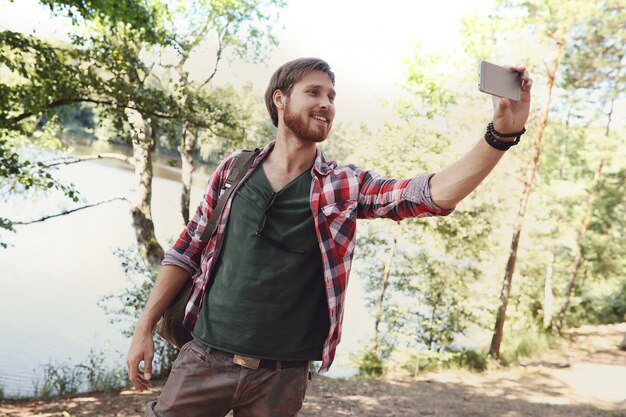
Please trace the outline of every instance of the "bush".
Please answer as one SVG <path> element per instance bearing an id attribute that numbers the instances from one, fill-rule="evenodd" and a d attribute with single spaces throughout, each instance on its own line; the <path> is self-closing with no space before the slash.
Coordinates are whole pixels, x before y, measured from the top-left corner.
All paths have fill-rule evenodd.
<path id="1" fill-rule="evenodd" d="M 381 376 L 384 370 L 382 361 L 375 352 L 369 351 L 363 354 L 360 359 L 358 367 L 359 375 L 364 376 Z"/>
<path id="2" fill-rule="evenodd" d="M 516 332 L 512 332 L 505 340 L 500 356 L 501 361 L 505 364 L 509 364 L 517 362 L 521 359 L 535 356 L 556 346 L 554 335 L 548 331 L 540 329 L 535 326 L 528 327 L 528 329 Z"/>
<path id="3" fill-rule="evenodd" d="M 483 371 L 487 369 L 488 365 L 488 358 L 486 353 L 472 350 L 462 351 L 456 351 L 438 352 L 430 350 L 424 350 L 409 354 L 408 358 L 401 367 L 414 376 L 420 372 L 447 369 L 463 368 L 475 371 Z"/>
<path id="4" fill-rule="evenodd" d="M 358 369 L 360 376 L 373 377 L 382 376 L 385 372 L 385 368 L 384 364 L 394 349 L 392 344 L 388 340 L 382 339 L 377 340 L 373 339 L 361 345 L 357 352 L 350 355 L 350 361 L 352 365 Z"/>
<path id="5" fill-rule="evenodd" d="M 488 366 L 488 355 L 484 352 L 479 353 L 473 350 L 466 350 L 468 351 L 459 352 L 455 358 L 455 362 L 461 367 L 481 372 L 487 370 Z"/>

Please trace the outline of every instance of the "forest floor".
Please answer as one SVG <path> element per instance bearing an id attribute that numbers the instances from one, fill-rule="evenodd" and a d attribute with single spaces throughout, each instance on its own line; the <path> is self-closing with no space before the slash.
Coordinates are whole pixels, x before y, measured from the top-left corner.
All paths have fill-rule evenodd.
<path id="1" fill-rule="evenodd" d="M 626 332 L 626 323 L 616 325 L 586 326 L 569 331 L 558 347 L 538 357 L 524 361 L 519 365 L 478 373 L 461 370 L 450 370 L 421 374 L 416 377 L 397 375 L 379 379 L 353 378 L 338 381 L 316 375 L 310 383 L 300 417 L 343 416 L 374 417 L 391 416 L 413 417 L 422 416 L 447 417 L 457 416 L 474 417 L 626 417 L 626 352 L 617 349 Z M 158 398 L 163 382 L 155 383 L 151 391 L 142 393 L 130 389 L 117 393 L 93 393 L 54 398 L 0 401 L 0 417 L 22 417 L 31 416 L 54 417 L 89 417 L 110 416 L 129 417 L 142 416 L 145 403 Z"/>

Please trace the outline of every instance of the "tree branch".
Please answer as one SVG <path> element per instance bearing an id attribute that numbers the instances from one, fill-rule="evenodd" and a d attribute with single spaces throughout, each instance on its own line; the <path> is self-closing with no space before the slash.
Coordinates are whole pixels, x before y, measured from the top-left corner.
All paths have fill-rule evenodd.
<path id="1" fill-rule="evenodd" d="M 100 159 L 116 159 L 127 163 L 131 165 L 135 164 L 134 158 L 126 156 L 121 154 L 111 153 L 103 153 L 97 154 L 84 156 L 80 157 L 75 157 L 72 159 L 58 161 L 47 163 L 43 166 L 50 167 L 58 165 L 67 165 L 89 160 Z"/>
<path id="2" fill-rule="evenodd" d="M 216 55 L 216 62 L 212 74 L 202 83 L 200 85 L 198 89 L 200 90 L 213 79 L 217 71 L 219 63 L 222 57 L 222 53 L 224 49 L 223 41 L 222 37 L 227 28 L 228 24 L 226 24 L 222 30 L 218 32 L 218 49 Z"/>
<path id="3" fill-rule="evenodd" d="M 165 119 L 175 119 L 177 117 L 160 113 L 147 111 L 136 106 L 123 105 L 110 101 L 87 98 L 73 98 L 71 99 L 61 99 L 53 101 L 46 106 L 49 109 L 69 104 L 81 102 L 85 102 L 104 105 L 107 106 L 119 108 L 126 108 L 138 111 L 144 114 Z M 18 116 L 9 119 L 11 123 L 15 124 L 26 118 L 33 116 L 36 113 L 30 112 L 26 112 Z"/>
<path id="4" fill-rule="evenodd" d="M 65 211 L 60 213 L 43 217 L 39 219 L 28 221 L 24 221 L 12 222 L 13 225 L 27 225 L 48 220 L 49 219 L 62 216 L 88 208 L 94 207 L 103 204 L 118 200 L 129 201 L 124 197 L 117 197 L 111 199 L 92 204 L 91 204 L 74 209 Z"/>

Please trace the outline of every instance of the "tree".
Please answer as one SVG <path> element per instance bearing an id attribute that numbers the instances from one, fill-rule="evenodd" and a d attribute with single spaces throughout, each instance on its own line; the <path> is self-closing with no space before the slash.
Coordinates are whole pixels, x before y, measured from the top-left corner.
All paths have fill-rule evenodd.
<path id="1" fill-rule="evenodd" d="M 186 30 L 171 30 L 174 34 L 172 40 L 176 58 L 174 63 L 165 65 L 171 72 L 168 76 L 169 86 L 163 87 L 174 91 L 181 110 L 179 117 L 173 124 L 172 128 L 180 142 L 178 146 L 182 162 L 182 175 L 181 212 L 184 224 L 189 222 L 189 201 L 195 151 L 199 140 L 207 141 L 214 137 L 222 141 L 229 137 L 235 146 L 243 142 L 245 138 L 241 123 L 237 119 L 238 113 L 235 105 L 225 100 L 227 96 L 219 94 L 219 90 L 208 90 L 226 53 L 232 51 L 236 57 L 257 60 L 264 58 L 268 49 L 277 45 L 277 40 L 272 33 L 272 24 L 276 21 L 276 12 L 286 4 L 283 0 L 256 0 L 252 1 L 232 0 L 227 2 L 212 0 L 179 1 L 177 16 L 186 24 Z M 208 72 L 192 79 L 188 65 L 188 60 L 201 49 L 205 47 L 210 38 L 213 38 L 214 50 L 213 66 Z"/>
<path id="2" fill-rule="evenodd" d="M 172 126 L 181 126 L 195 138 L 203 136 L 203 129 L 215 136 L 243 136 L 235 120 L 235 107 L 225 94 L 201 88 L 206 84 L 195 84 L 198 88 L 192 91 L 184 65 L 196 45 L 212 30 L 218 33 L 218 53 L 214 71 L 205 82 L 211 81 L 225 47 L 230 47 L 242 56 L 246 54 L 258 54 L 266 39 L 258 26 L 271 16 L 261 8 L 273 4 L 281 6 L 283 2 L 198 1 L 188 18 L 192 26 L 199 14 L 206 13 L 203 24 L 195 29 L 196 38 L 191 41 L 175 32 L 176 27 L 167 28 L 165 10 L 159 2 L 149 3 L 151 10 L 158 11 L 158 19 L 151 30 L 131 25 L 120 19 L 106 16 L 105 3 L 88 3 L 89 7 L 104 7 L 89 14 L 90 20 L 84 23 L 88 29 L 87 34 L 73 37 L 72 46 L 56 47 L 30 37 L 15 36 L 23 45 L 14 45 L 13 70 L 20 71 L 24 81 L 21 85 L 7 84 L 2 87 L 11 93 L 5 103 L 0 103 L 0 108 L 9 114 L 0 127 L 26 133 L 21 122 L 36 114 L 44 117 L 58 107 L 78 102 L 94 103 L 101 108 L 100 116 L 111 120 L 117 136 L 133 146 L 133 158 L 121 155 L 105 155 L 124 160 L 134 166 L 136 178 L 136 193 L 131 205 L 131 212 L 138 245 L 144 259 L 149 265 L 158 266 L 163 256 L 163 250 L 155 236 L 150 207 L 152 184 L 152 153 L 161 137 L 169 135 L 168 141 L 175 141 L 179 136 L 173 132 Z M 178 62 L 179 78 L 176 82 L 163 84 L 164 72 L 156 73 L 160 65 L 154 58 L 160 53 L 166 52 L 168 48 L 181 51 L 182 57 Z M 187 143 L 185 138 L 183 145 L 185 181 L 189 188 L 191 171 L 185 164 L 196 143 Z M 28 42 L 39 47 L 23 53 Z M 34 91 L 36 100 L 27 99 Z M 249 42 L 243 41 L 246 36 L 251 37 Z M 59 76 L 49 78 L 55 71 Z"/>
<path id="3" fill-rule="evenodd" d="M 537 44 L 552 44 L 552 58 L 550 63 L 545 63 L 547 70 L 547 90 L 545 100 L 534 135 L 531 158 L 527 166 L 522 193 L 513 230 L 510 249 L 504 275 L 499 305 L 493 335 L 489 352 L 492 357 L 498 358 L 503 337 L 506 314 L 517 258 L 518 249 L 526 211 L 541 153 L 543 137 L 551 107 L 550 104 L 559 66 L 562 62 L 564 53 L 563 48 L 567 41 L 582 27 L 584 28 L 590 16 L 596 11 L 594 5 L 590 5 L 586 2 L 538 1 L 504 1 L 499 3 L 499 8 L 495 11 L 494 22 L 488 27 L 493 30 L 496 25 L 501 32 L 506 32 L 507 27 L 512 27 L 527 37 L 533 33 L 538 35 Z M 495 39 L 494 32 L 490 33 L 491 39 Z"/>
<path id="4" fill-rule="evenodd" d="M 609 103 L 605 131 L 605 139 L 611 138 L 611 125 L 616 100 L 626 92 L 626 53 L 621 46 L 626 39 L 626 28 L 623 23 L 626 18 L 626 10 L 615 1 L 603 2 L 603 15 L 592 18 L 588 25 L 588 29 L 574 37 L 567 52 L 564 84 L 571 89 L 577 88 L 599 93 L 601 103 Z M 591 223 L 594 212 L 594 207 L 597 197 L 597 185 L 600 181 L 604 167 L 611 152 L 605 152 L 597 163 L 592 186 L 587 199 L 587 212 L 580 228 L 577 241 L 577 250 L 570 272 L 564 301 L 554 325 L 555 329 L 560 333 L 564 323 L 573 290 L 576 283 L 585 248 L 586 235 Z M 619 140 L 616 136 L 612 141 Z"/>
<path id="5" fill-rule="evenodd" d="M 32 136 L 34 131 L 42 128 L 44 120 L 48 119 L 58 108 L 80 102 L 87 102 L 105 106 L 118 114 L 125 110 L 145 113 L 155 117 L 158 112 L 152 104 L 159 102 L 158 110 L 167 102 L 154 90 L 129 100 L 128 90 L 115 78 L 107 79 L 114 71 L 103 73 L 101 61 L 93 60 L 94 51 L 85 45 L 85 38 L 75 37 L 73 46 L 57 45 L 35 38 L 4 30 L 0 35 L 3 52 L 0 57 L 0 64 L 8 70 L 11 76 L 0 85 L 0 89 L 3 93 L 0 102 L 0 130 L 2 134 L 2 147 L 8 149 L 16 137 Z M 65 9 L 74 17 L 72 10 L 77 7 L 78 12 L 85 11 L 93 20 L 92 24 L 110 32 L 133 33 L 140 42 L 163 40 L 163 33 L 156 23 L 161 11 L 156 2 L 149 9 L 140 7 L 144 2 L 125 1 L 123 7 L 136 7 L 136 11 L 123 16 L 117 14 L 121 9 L 109 6 L 104 2 L 81 2 L 50 1 L 46 2 L 53 10 Z M 45 185 L 49 187 L 55 186 L 72 198 L 76 197 L 73 189 L 54 180 L 50 173 L 49 164 L 43 163 L 32 164 L 28 161 L 22 161 L 16 152 L 6 153 L 2 156 L 10 162 L 11 169 L 4 172 L 11 184 L 22 184 L 27 188 Z M 133 210 L 136 224 L 139 216 L 141 210 Z M 143 66 L 139 65 L 132 70 L 138 75 Z M 108 62 L 117 63 L 116 59 L 107 55 Z M 34 124 L 26 123 L 33 117 L 38 118 Z M 3 224 L 11 226 L 10 220 L 4 219 Z M 106 11 L 112 11 L 113 16 L 107 17 Z M 117 157 L 130 162 L 129 157 Z M 141 24 L 147 24 L 150 28 L 143 28 Z M 154 246 L 148 238 L 149 247 Z"/>

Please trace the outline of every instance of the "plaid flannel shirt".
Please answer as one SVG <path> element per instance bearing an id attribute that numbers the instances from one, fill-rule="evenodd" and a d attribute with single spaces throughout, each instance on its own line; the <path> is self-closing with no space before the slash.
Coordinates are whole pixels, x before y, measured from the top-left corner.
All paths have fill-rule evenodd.
<path id="1" fill-rule="evenodd" d="M 323 347 L 323 359 L 319 372 L 326 372 L 332 364 L 337 346 L 341 339 L 341 326 L 344 310 L 344 303 L 355 243 L 356 218 L 390 218 L 396 221 L 412 217 L 444 216 L 453 211 L 438 208 L 429 195 L 429 179 L 433 174 L 425 174 L 412 179 L 402 180 L 386 179 L 371 171 L 360 169 L 352 165 L 338 166 L 334 161 L 326 162 L 319 148 L 311 172 L 312 181 L 310 203 L 323 264 L 324 278 L 329 310 L 330 325 L 329 332 Z M 166 254 L 162 264 L 179 266 L 188 271 L 194 280 L 194 286 L 186 308 L 184 324 L 190 331 L 195 326 L 203 301 L 203 296 L 220 251 L 228 221 L 232 199 L 225 206 L 216 232 L 205 246 L 199 240 L 217 203 L 237 152 L 227 156 L 210 178 L 207 191 L 196 212 L 173 246 Z M 261 151 L 244 178 L 247 178 L 274 146 L 272 141 Z"/>

